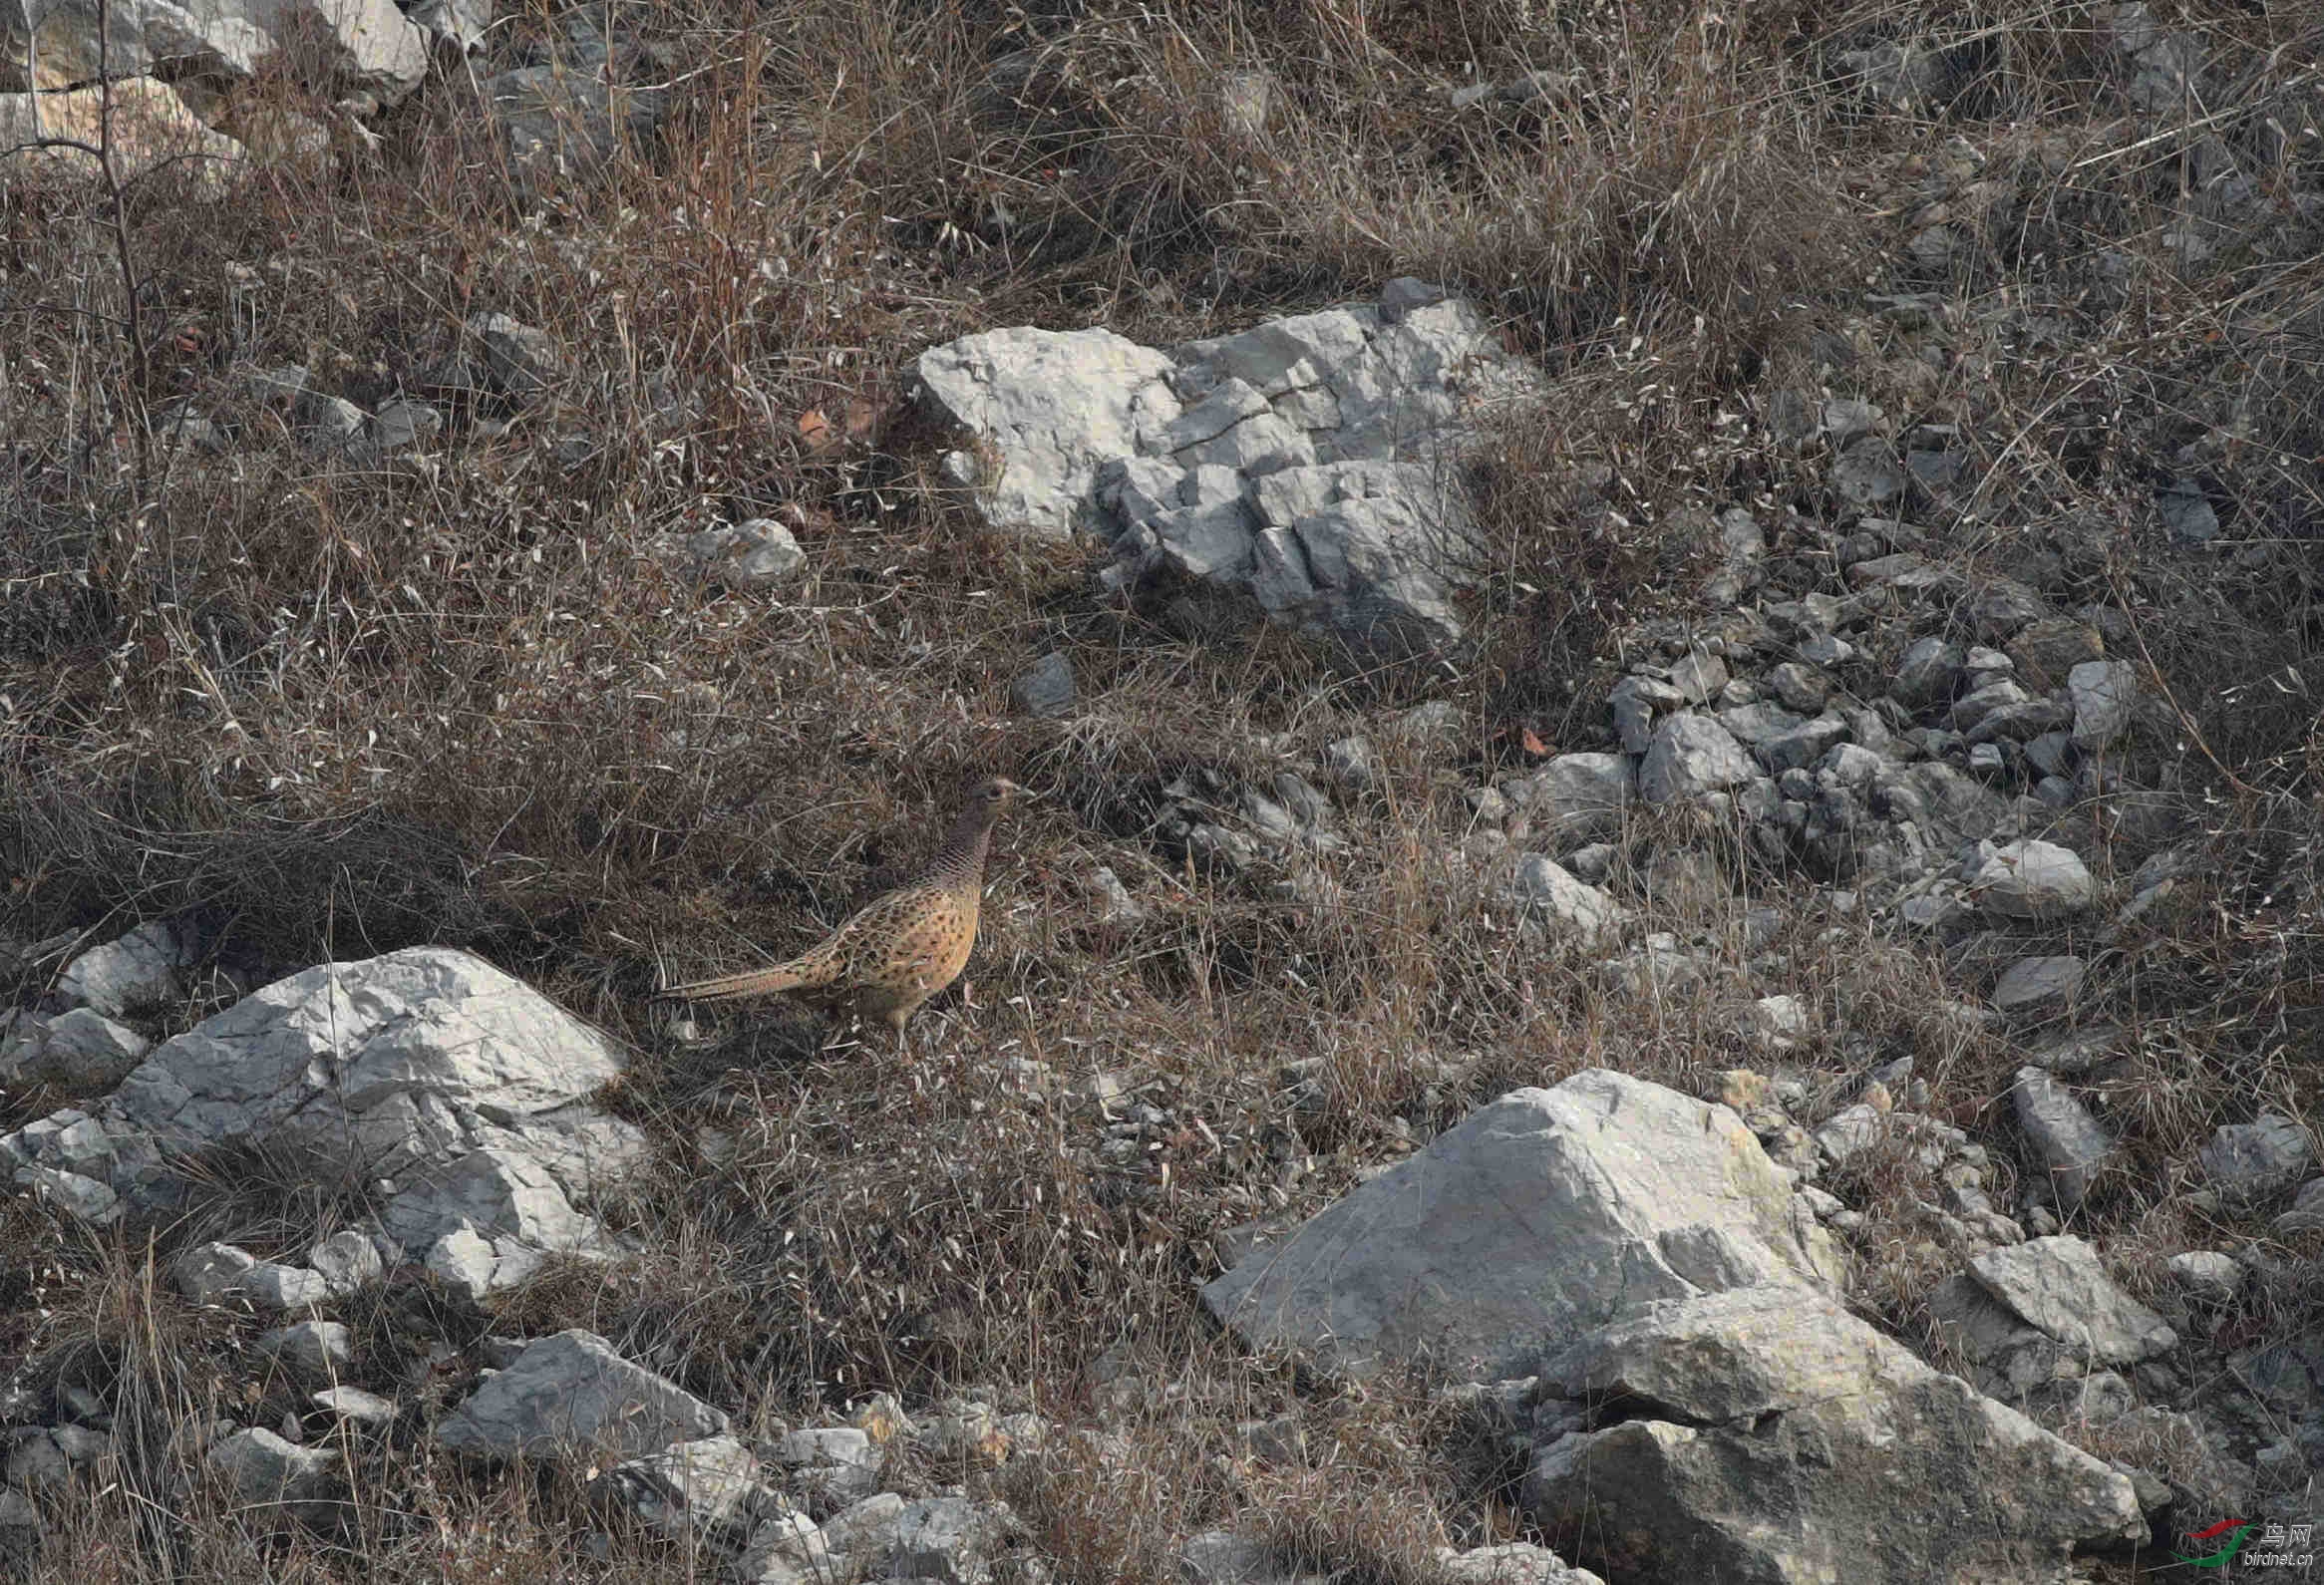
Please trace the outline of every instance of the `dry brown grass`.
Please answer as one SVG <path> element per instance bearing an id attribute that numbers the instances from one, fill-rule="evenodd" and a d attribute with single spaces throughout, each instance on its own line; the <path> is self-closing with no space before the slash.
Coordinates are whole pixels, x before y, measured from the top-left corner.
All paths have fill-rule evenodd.
<path id="1" fill-rule="evenodd" d="M 1819 1035 L 1790 1059 L 1834 1106 L 1850 1074 L 1908 1053 L 1956 1123 L 2004 1143 L 2008 1053 L 1930 1014 L 1941 969 L 1817 914 L 1788 927 L 1789 980 L 1760 982 L 1734 931 L 1750 902 L 1807 914 L 1797 880 L 1724 852 L 1712 886 L 1631 898 L 1713 944 L 1706 987 L 1633 999 L 1481 904 L 1461 790 L 1525 765 L 1525 729 L 1559 750 L 1596 746 L 1609 656 L 1642 620 L 1689 620 L 1707 507 L 1752 504 L 1770 524 L 1776 587 L 1826 564 L 1783 514 L 1834 511 L 1821 473 L 1755 428 L 1776 386 L 1822 384 L 1963 432 L 1986 481 L 1939 529 L 1975 565 L 2008 571 L 2084 516 L 2103 528 L 2066 583 L 2138 607 L 2141 648 L 2241 791 L 2210 806 L 2204 883 L 2113 950 L 2141 1041 L 2107 1090 L 2135 1163 L 2099 1214 L 2139 1238 L 2191 1237 L 2169 1208 L 2209 1127 L 2318 1094 L 2314 839 L 2316 269 L 2254 236 L 2233 268 L 2176 271 L 2159 238 L 2184 216 L 2183 134 L 2157 144 L 2100 104 L 2087 17 L 2061 8 L 1432 5 L 1017 8 L 808 0 L 772 12 L 702 0 L 630 19 L 669 51 L 678 104 L 663 144 L 607 185 L 523 196 L 462 84 L 441 80 L 387 119 L 377 155 L 257 169 L 230 202 L 192 207 L 156 182 L 133 203 L 151 357 L 132 356 L 101 209 L 70 193 L 0 193 L 8 336 L 0 357 L 0 846 L 25 934 L 185 914 L 216 944 L 215 1000 L 309 961 L 434 940 L 477 948 L 637 1045 L 621 1105 L 665 1143 L 665 1177 L 605 1210 L 650 1256 L 544 1277 L 489 1325 L 512 1333 L 585 1325 L 756 1426 L 826 1414 L 875 1389 L 919 1399 L 990 1383 L 1068 1427 L 1098 1424 L 1091 1364 L 1127 1346 L 1152 1385 L 1113 1446 L 1068 1443 L 1041 1470 L 996 1476 L 1070 1580 L 1164 1580 L 1187 1530 L 1259 1524 L 1290 1556 L 1411 1581 L 1435 1544 L 1510 1533 L 1468 1435 L 1404 1384 L 1344 1402 L 1221 1345 L 1192 1304 L 1222 1227 L 1318 1206 L 1501 1090 L 1603 1063 L 1713 1094 L 1751 998 L 1791 990 L 1818 1009 Z M 1099 600 L 1083 555 L 976 533 L 924 489 L 925 438 L 890 417 L 911 354 L 993 324 L 1106 325 L 1159 342 L 1367 292 L 1400 272 L 1449 280 L 1489 306 L 1555 382 L 1544 416 L 1496 438 L 1482 472 L 1495 554 L 1464 666 L 1351 674 L 1278 634 L 1203 642 Z M 607 1528 L 573 1478 L 459 1471 L 407 1431 L 357 1452 L 362 1511 L 350 1535 L 293 1537 L 169 1483 L 168 1426 L 197 1412 L 280 1418 L 280 1388 L 242 1404 L 247 1338 L 156 1291 L 143 1244 L 68 1232 L 12 1203 L 7 1345 L 106 1394 L 133 1432 L 115 1485 L 60 1515 L 44 1578 L 671 1578 L 665 1553 Z M 1005 836 L 972 987 L 931 1008 L 932 1059 L 907 1077 L 782 1013 L 742 1017 L 683 1047 L 646 1012 L 658 976 L 801 940 L 887 872 L 970 767 L 1046 792 Z M 176 396 L 230 406 L 239 367 L 309 362 L 321 387 L 371 404 L 415 383 L 485 308 L 546 328 L 566 351 L 565 377 L 527 412 L 466 411 L 430 456 L 359 468 L 306 455 L 257 407 L 230 463 L 168 449 L 141 476 L 132 427 Z M 1341 809 L 1349 853 L 1204 875 L 1156 843 L 1162 787 L 1192 772 L 1252 784 L 1429 697 L 1462 707 L 1456 741 L 1389 746 L 1381 786 Z M 796 525 L 811 571 L 775 599 L 699 588 L 650 554 L 653 534 L 766 512 Z M 1945 106 L 1874 113 L 1829 75 L 1837 50 L 1919 32 L 1960 49 L 1966 83 Z M 1892 1323 L 1949 1267 L 1914 1244 L 1902 1205 L 1931 1191 L 1890 1162 L 1864 1169 L 1866 1297 Z M 425 1340 L 472 1343 L 488 1325 L 405 1283 L 358 1319 L 370 1385 L 431 1395 Z M 1895 252 L 1953 136 L 1987 151 L 1971 245 L 1943 278 L 1899 279 Z M 2182 446 L 2261 559 L 2187 569 L 2146 530 L 2151 487 Z M 290 1250 L 334 1207 L 244 1177 L 160 1247 L 220 1235 Z M 2012 305 L 2066 295 L 2098 244 L 2139 260 L 2130 288 L 2043 348 Z M 1071 657 L 1085 704 L 1064 724 L 1010 718 L 1008 678 L 1048 650 Z M 1169 1114 L 1129 1163 L 1101 1159 L 1100 1074 Z M 1945 343 L 1862 307 L 1864 288 L 1941 290 L 1974 310 Z M 1452 115 L 1444 91 L 1544 66 L 1569 86 L 1525 107 Z M 1286 1413 L 1308 1427 L 1306 1463 L 1262 1469 L 1234 1450 L 1233 1424 Z M 1156 914 L 1130 933 L 1097 927 L 1084 888 L 1106 863 Z M 1219 83 L 1258 69 L 1279 89 L 1264 133 L 1233 125 Z M 1669 821 L 1636 828 L 1625 876 L 1708 838 Z M 801 417 L 877 416 L 862 444 L 812 451 Z M 2291 23 L 2239 13 L 2203 25 L 2263 50 Z M 2011 129 L 2040 121 L 2073 144 L 2063 162 Z M 2221 780 L 2189 751 L 2187 796 Z M 11 1125 L 57 1098 L 6 1096 Z M 2143 845 L 2093 855 L 2127 875 Z"/>

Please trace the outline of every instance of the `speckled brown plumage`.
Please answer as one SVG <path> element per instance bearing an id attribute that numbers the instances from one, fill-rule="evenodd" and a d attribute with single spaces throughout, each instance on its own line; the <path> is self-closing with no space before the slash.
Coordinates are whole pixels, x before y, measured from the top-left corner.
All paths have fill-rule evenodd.
<path id="1" fill-rule="evenodd" d="M 917 875 L 866 904 L 810 951 L 773 967 L 678 985 L 659 993 L 662 998 L 716 1001 L 785 992 L 816 1006 L 888 1023 L 901 1049 L 910 1015 L 959 976 L 971 954 L 978 926 L 986 857 L 994 824 L 1022 789 L 1003 779 L 991 779 L 974 787 L 940 850 Z"/>

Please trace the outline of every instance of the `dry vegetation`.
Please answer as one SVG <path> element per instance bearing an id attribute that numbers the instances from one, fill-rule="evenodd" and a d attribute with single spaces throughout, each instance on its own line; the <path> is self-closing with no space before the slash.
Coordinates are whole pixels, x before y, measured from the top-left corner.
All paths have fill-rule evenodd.
<path id="1" fill-rule="evenodd" d="M 1342 1580 L 1423 1580 L 1430 1547 L 1521 1534 L 1493 1452 L 1417 1388 L 1337 1395 L 1212 1337 L 1193 1300 L 1223 1228 L 1325 1201 L 1503 1088 L 1607 1064 L 1713 1095 L 1751 989 L 1630 998 L 1481 910 L 1461 792 L 1527 763 L 1521 739 L 1590 748 L 1627 633 L 1690 608 L 1707 506 L 1831 507 L 1819 474 L 1769 439 L 1757 416 L 1853 338 L 1849 391 L 1968 436 L 1985 481 L 1943 535 L 1961 561 L 2006 567 L 2027 525 L 2083 524 L 2186 728 L 2173 798 L 2196 816 L 2205 872 L 2104 961 L 2110 993 L 2143 1034 L 2111 1113 L 2138 1160 L 2093 1213 L 2101 1232 L 2166 1252 L 2237 1233 L 2177 1203 L 2200 1140 L 2265 1104 L 2318 1118 L 2316 608 L 2324 264 L 2255 236 L 2203 270 L 2173 268 L 2189 143 L 2106 109 L 2082 6 L 1296 1 L 1250 6 L 681 0 L 614 18 L 664 49 L 677 105 L 661 142 L 608 183 L 523 194 L 457 73 L 386 117 L 375 155 L 257 167 L 222 201 L 142 182 L 127 199 L 143 345 L 133 345 L 108 201 L 86 190 L 0 186 L 0 857 L 20 937 L 190 916 L 213 948 L 201 1016 L 281 971 L 426 941 L 476 949 L 636 1047 L 622 1108 L 665 1143 L 666 1176 L 605 1211 L 647 1254 L 551 1274 L 486 1319 L 399 1284 L 357 1326 L 381 1384 L 425 1390 L 426 1345 L 585 1325 L 758 1428 L 892 1391 L 917 1404 L 976 1383 L 1067 1427 L 1092 1423 L 1110 1349 L 1145 1363 L 1126 1466 L 1069 1445 L 1035 1474 L 997 1476 L 1071 1580 L 1163 1581 L 1188 1529 L 1259 1524 Z M 892 413 L 907 360 L 931 342 L 1001 324 L 1100 325 L 1158 343 L 1368 293 L 1397 273 L 1450 281 L 1483 302 L 1557 382 L 1547 418 L 1499 439 L 1486 480 L 1497 557 L 1463 665 L 1350 674 L 1283 636 L 1174 635 L 1095 594 L 1084 553 L 982 535 L 925 487 L 931 449 Z M 41 1581 L 672 1579 L 670 1555 L 590 1508 L 579 1475 L 464 1472 L 410 1430 L 360 1456 L 362 1521 L 344 1537 L 279 1536 L 162 1481 L 173 1428 L 196 1415 L 281 1416 L 240 1330 L 175 1300 L 156 1264 L 197 1239 L 288 1247 L 364 1209 L 239 1162 L 200 1212 L 151 1242 L 0 1208 L 0 1355 L 109 1396 L 130 1452 L 34 1565 Z M 720 1018 L 716 1042 L 681 1044 L 647 1009 L 652 986 L 799 942 L 902 862 L 966 773 L 1003 772 L 1044 793 L 1003 836 L 971 984 L 931 1007 L 908 1075 L 784 1010 Z M 1958 1123 L 2006 1148 L 2007 1051 L 1934 1013 L 1947 966 L 1889 945 L 1729 847 L 1660 917 L 1735 934 L 1745 907 L 1776 904 L 1820 1033 L 1797 1063 L 1825 1085 L 1906 1053 Z M 230 390 L 232 366 L 310 362 L 320 384 L 368 405 L 416 382 L 481 308 L 550 331 L 568 376 L 529 410 L 458 412 L 441 446 L 369 468 L 319 463 L 257 413 L 228 460 L 137 440 L 164 403 Z M 1384 742 L 1388 774 L 1303 873 L 1205 874 L 1153 838 L 1161 788 L 1186 774 L 1240 786 L 1356 730 Z M 812 572 L 775 598 L 699 586 L 648 552 L 655 533 L 761 514 L 795 524 Z M 1941 110 L 1878 109 L 1834 75 L 1839 50 L 1913 34 L 1948 44 L 1968 84 Z M 2254 63 L 2235 105 L 2309 83 L 2313 17 L 2219 6 L 2188 17 Z M 1917 182 L 1972 151 L 1982 190 L 1953 200 L 1973 243 L 1932 273 L 1901 250 Z M 2234 545 L 2200 557 L 2163 545 L 2149 500 L 2190 444 Z M 1169 1113 L 1170 1130 L 1127 1166 L 1100 1162 L 1099 1074 Z M 1063 724 L 1011 716 L 1007 681 L 1048 650 L 1071 656 L 1085 706 Z M 1938 1264 L 1903 1231 L 1868 1261 L 1867 1302 L 1900 1328 Z M 1446 88 L 1534 68 L 1567 74 L 1571 91 L 1504 113 L 1454 114 Z M 1951 352 L 1923 360 L 1865 291 L 1941 293 Z M 1306 1427 L 1306 1459 L 1260 1466 L 1237 1454 L 1234 1424 L 1285 1414 Z M 1107 864 L 1157 911 L 1138 931 L 1101 925 L 1087 879 Z M 1456 738 L 1398 743 L 1383 723 L 1439 698 L 1461 707 Z M 1221 88 L 1263 71 L 1277 88 L 1265 133 L 1238 129 Z M 2313 1285 L 2231 1319 L 2256 1334 L 2293 1324 Z M 2105 246 L 2139 264 L 2111 299 L 2080 290 Z M 2097 832 L 2092 865 L 2136 866 L 2140 837 Z M 1874 1215 L 1915 1188 L 1871 1176 L 1846 1191 Z M 6 1095 L 8 1127 L 61 1103 Z M 1640 853 L 1701 838 L 1644 825 Z"/>

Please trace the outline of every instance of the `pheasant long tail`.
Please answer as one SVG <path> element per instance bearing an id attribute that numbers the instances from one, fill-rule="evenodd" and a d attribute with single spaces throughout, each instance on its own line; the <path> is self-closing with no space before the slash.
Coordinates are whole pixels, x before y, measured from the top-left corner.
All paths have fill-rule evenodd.
<path id="1" fill-rule="evenodd" d="M 658 999 L 677 1000 L 719 1001 L 784 992 L 821 983 L 813 973 L 804 972 L 800 961 L 768 968 L 697 981 L 667 988 L 657 993 Z"/>

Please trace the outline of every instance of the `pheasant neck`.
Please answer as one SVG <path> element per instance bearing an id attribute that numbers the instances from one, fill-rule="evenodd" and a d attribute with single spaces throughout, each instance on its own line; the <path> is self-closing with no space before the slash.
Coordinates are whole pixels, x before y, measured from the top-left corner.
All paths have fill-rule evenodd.
<path id="1" fill-rule="evenodd" d="M 934 870 L 948 877 L 967 878 L 981 876 L 995 822 L 994 810 L 981 805 L 963 811 L 956 819 L 932 866 Z"/>

